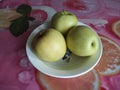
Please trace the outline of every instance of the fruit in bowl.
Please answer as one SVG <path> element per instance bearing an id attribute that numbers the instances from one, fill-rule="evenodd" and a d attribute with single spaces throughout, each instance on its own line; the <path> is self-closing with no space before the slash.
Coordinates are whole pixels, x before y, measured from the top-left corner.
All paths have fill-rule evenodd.
<path id="1" fill-rule="evenodd" d="M 63 57 L 65 55 L 66 51 L 66 44 L 65 40 L 63 36 L 60 32 L 56 30 L 51 28 L 46 28 L 48 29 L 42 30 L 41 31 L 39 35 L 36 39 L 36 42 L 34 42 L 34 46 L 35 52 L 40 59 L 46 61 L 52 62 L 57 61 Z"/>
<path id="2" fill-rule="evenodd" d="M 63 34 L 65 35 L 69 30 L 70 28 L 77 25 L 78 21 L 77 17 L 72 13 L 64 10 L 56 13 L 55 13 L 51 20 L 51 27 L 52 27 L 59 31 Z"/>
<path id="3" fill-rule="evenodd" d="M 38 33 L 42 31 L 41 30 L 45 29 L 50 27 L 50 23 L 45 23 L 41 25 L 34 30 L 29 37 L 27 41 L 26 48 L 27 55 L 29 59 L 33 66 L 37 67 L 35 68 L 37 69 L 41 72 L 50 76 L 51 76 L 59 78 L 69 78 L 76 77 L 82 75 L 86 73 L 95 67 L 96 65 L 99 61 L 101 57 L 102 53 L 102 45 L 101 41 L 99 37 L 97 37 L 98 39 L 99 44 L 96 53 L 95 53 L 89 57 L 83 57 L 76 55 L 72 53 L 68 54 L 70 55 L 68 56 L 70 61 L 68 63 L 67 61 L 62 59 L 62 58 L 56 61 L 50 62 L 50 60 L 44 61 L 43 59 L 39 58 L 37 54 L 35 53 L 35 49 L 33 47 L 33 41 L 35 41 L 34 45 L 35 47 L 37 41 L 38 43 L 40 38 L 39 36 Z M 53 53 L 54 45 L 53 45 L 51 49 L 48 54 L 51 53 Z M 82 25 L 86 26 L 86 25 L 80 22 L 79 21 L 78 25 Z M 47 45 L 49 45 L 50 41 L 48 39 Z M 54 55 L 55 57 L 58 53 L 58 50 Z M 42 49 L 46 49 L 44 45 Z M 58 41 L 55 42 L 60 43 L 59 40 L 57 39 Z M 38 35 L 39 39 L 37 39 L 36 35 L 37 37 Z M 43 38 L 45 35 L 46 34 L 43 34 Z M 56 38 L 57 37 L 51 36 L 54 37 L 53 39 L 53 41 L 55 37 Z M 61 50 L 63 50 L 62 47 Z M 66 48 L 68 47 L 67 45 Z M 47 57 L 46 55 L 45 57 Z M 65 41 L 66 43 L 66 40 Z"/>
<path id="4" fill-rule="evenodd" d="M 67 40 L 67 45 L 71 52 L 75 54 L 75 55 L 82 56 L 90 56 L 95 54 L 99 47 L 99 42 L 97 34 L 92 30 L 93 29 L 87 26 L 77 25 L 79 26 L 76 26 L 71 29 L 70 30 L 68 33 L 67 38 L 66 42 Z"/>
<path id="5" fill-rule="evenodd" d="M 53 21 L 52 20 L 49 22 L 44 23 L 36 28 L 31 34 L 27 40 L 26 49 L 27 54 L 30 61 L 38 70 L 47 75 L 59 78 L 67 78 L 76 77 L 84 74 L 94 68 L 99 61 L 101 57 L 102 53 L 102 45 L 101 41 L 99 37 L 95 31 L 87 25 L 81 22 L 79 22 L 76 19 L 74 22 L 73 16 L 68 14 L 66 15 L 59 12 L 57 12 L 56 20 L 57 20 L 58 19 L 57 23 L 60 28 L 63 28 L 63 32 L 60 31 L 60 29 L 56 29 L 51 26 L 52 24 L 55 28 L 57 26 L 55 25 L 54 25 L 56 21 L 55 20 L 54 24 L 52 23 Z M 75 24 L 70 25 L 72 26 L 69 26 L 69 23 L 73 23 L 75 22 L 77 21 L 77 25 Z M 64 31 L 64 27 L 67 26 L 70 28 Z M 66 56 L 67 58 L 67 59 L 62 59 Z M 66 49 L 70 49 L 67 51 L 66 53 Z M 66 19 L 64 20 L 63 17 L 68 19 Z M 69 53 L 68 51 L 70 50 L 71 52 Z M 63 22 L 66 20 L 66 23 Z M 68 58 L 69 62 L 67 62 L 67 61 Z"/>

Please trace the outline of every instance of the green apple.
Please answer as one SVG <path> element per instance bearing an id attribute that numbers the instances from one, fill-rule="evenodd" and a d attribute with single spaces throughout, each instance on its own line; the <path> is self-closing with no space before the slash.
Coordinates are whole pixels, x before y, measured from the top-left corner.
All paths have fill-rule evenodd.
<path id="1" fill-rule="evenodd" d="M 78 25 L 78 26 L 73 27 L 69 32 L 67 36 L 66 42 L 67 40 L 67 45 L 70 51 L 76 55 L 81 56 L 90 56 L 96 53 L 99 47 L 99 40 L 97 35 L 96 32 L 93 31 L 92 28 L 91 28 L 87 26 L 82 26 Z"/>
<path id="2" fill-rule="evenodd" d="M 58 31 L 54 29 L 50 28 L 46 29 L 40 36 L 39 35 L 34 45 L 34 48 L 37 55 L 40 59 L 45 61 L 52 62 L 57 61 L 63 57 L 65 55 L 66 51 L 66 43 L 63 35 Z"/>
<path id="3" fill-rule="evenodd" d="M 77 17 L 72 13 L 67 11 L 63 11 L 65 10 L 58 12 L 54 14 L 51 20 L 51 26 L 59 31 L 63 34 L 66 34 L 70 28 L 77 25 L 78 21 Z"/>

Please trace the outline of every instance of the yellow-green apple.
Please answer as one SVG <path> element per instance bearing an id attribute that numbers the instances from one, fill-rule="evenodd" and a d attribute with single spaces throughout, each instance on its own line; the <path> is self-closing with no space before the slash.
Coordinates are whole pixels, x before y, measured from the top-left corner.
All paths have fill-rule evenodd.
<path id="1" fill-rule="evenodd" d="M 54 14 L 51 20 L 51 26 L 59 31 L 63 34 L 65 35 L 71 27 L 76 26 L 78 22 L 78 21 L 77 17 L 72 13 L 64 10 L 59 12 L 58 12 Z"/>
<path id="2" fill-rule="evenodd" d="M 66 42 L 67 40 L 67 45 L 70 51 L 76 55 L 81 56 L 90 56 L 96 53 L 99 47 L 99 40 L 96 32 L 92 30 L 93 29 L 87 26 L 81 26 L 79 25 L 74 27 L 68 32 Z"/>
<path id="3" fill-rule="evenodd" d="M 66 43 L 63 35 L 58 31 L 52 28 L 48 28 L 39 36 L 38 37 L 34 45 L 34 49 L 38 57 L 42 60 L 50 62 L 58 61 L 60 59 L 65 55 L 66 51 Z"/>

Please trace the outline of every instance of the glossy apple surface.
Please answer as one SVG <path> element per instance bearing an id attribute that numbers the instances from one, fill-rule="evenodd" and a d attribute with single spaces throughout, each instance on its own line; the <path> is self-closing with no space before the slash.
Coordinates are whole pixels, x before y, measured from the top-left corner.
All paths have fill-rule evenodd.
<path id="1" fill-rule="evenodd" d="M 55 14 L 52 18 L 51 22 L 51 26 L 59 31 L 63 34 L 66 34 L 70 28 L 77 25 L 78 21 L 77 17 L 73 14 L 71 12 L 65 11 L 64 10 L 56 13 Z"/>
<path id="2" fill-rule="evenodd" d="M 66 51 L 66 43 L 64 38 L 62 34 L 58 31 L 54 29 L 50 28 L 48 29 L 46 29 L 45 32 L 42 33 L 37 39 L 35 45 L 34 43 L 34 48 L 37 55 L 41 60 L 52 62 L 57 61 L 63 57 Z"/>
<path id="3" fill-rule="evenodd" d="M 95 54 L 99 47 L 99 41 L 96 33 L 90 28 L 86 26 L 82 26 L 78 25 L 78 26 L 72 28 L 69 32 L 67 36 L 67 45 L 71 52 L 75 54 L 75 55 L 82 56 L 90 56 L 94 54 Z"/>

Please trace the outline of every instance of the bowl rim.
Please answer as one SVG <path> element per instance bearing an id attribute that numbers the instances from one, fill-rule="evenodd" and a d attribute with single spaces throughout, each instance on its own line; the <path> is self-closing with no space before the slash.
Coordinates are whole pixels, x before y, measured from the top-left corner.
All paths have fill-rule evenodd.
<path id="1" fill-rule="evenodd" d="M 45 68 L 46 69 L 50 69 L 52 71 L 53 70 L 57 72 L 57 73 L 61 73 L 56 70 L 45 65 L 44 65 L 43 61 L 39 60 L 38 58 L 33 52 L 32 48 L 30 48 L 31 46 L 31 44 L 34 38 L 38 32 L 40 32 L 41 29 L 45 29 L 45 27 L 50 27 L 50 22 L 45 22 L 47 23 L 44 23 L 40 25 L 35 29 L 33 31 L 29 36 L 26 43 L 26 50 L 27 56 L 32 65 L 39 71 L 47 75 L 58 78 L 71 78 L 80 76 L 90 71 L 97 65 L 101 58 L 103 50 L 102 42 L 98 34 L 97 35 L 97 31 L 96 33 L 93 28 L 88 25 L 81 22 L 78 22 L 78 25 L 82 25 L 87 26 L 91 28 L 91 30 L 95 32 L 99 40 L 99 47 L 100 49 L 99 56 L 96 61 L 90 68 L 85 71 L 81 73 L 77 73 L 76 75 L 76 73 L 71 75 L 63 75 L 65 74 L 61 75 L 55 75 L 51 73 L 53 72 L 50 73 L 46 72 Z M 62 73 L 67 72 L 63 70 L 62 72 L 61 70 Z M 35 60 L 36 59 L 38 60 Z"/>

